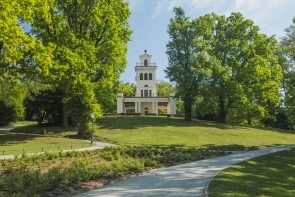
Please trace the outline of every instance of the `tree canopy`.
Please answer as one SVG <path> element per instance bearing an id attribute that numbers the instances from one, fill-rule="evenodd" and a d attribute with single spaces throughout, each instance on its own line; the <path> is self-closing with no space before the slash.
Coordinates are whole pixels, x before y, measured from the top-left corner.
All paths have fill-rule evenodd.
<path id="1" fill-rule="evenodd" d="M 279 104 L 280 100 L 280 96 L 279 91 L 282 78 L 282 67 L 279 63 L 279 45 L 274 37 L 269 37 L 259 32 L 259 28 L 250 19 L 245 19 L 241 13 L 233 13 L 228 17 L 221 15 L 213 14 L 207 14 L 198 18 L 191 20 L 184 15 L 184 11 L 180 8 L 175 9 L 176 16 L 172 18 L 168 27 L 168 32 L 170 36 L 170 40 L 167 46 L 167 51 L 169 62 L 169 66 L 167 70 L 167 74 L 171 81 L 176 82 L 177 91 L 184 101 L 185 109 L 192 105 L 195 101 L 197 95 L 203 95 L 202 103 L 204 105 L 209 102 L 217 103 L 216 107 L 218 111 L 220 121 L 226 123 L 229 115 L 239 114 L 240 117 L 246 118 L 250 125 L 254 117 L 258 116 L 262 118 L 271 116 L 271 109 Z M 185 110 L 186 118 L 191 114 Z"/>
<path id="2" fill-rule="evenodd" d="M 128 19 L 130 15 L 130 11 L 126 2 L 122 0 L 70 0 L 66 1 L 62 0 L 13 0 L 11 1 L 6 0 L 1 1 L 0 26 L 0 45 L 1 51 L 0 62 L 6 64 L 7 69 L 14 68 L 21 77 L 27 80 L 33 80 L 45 84 L 49 84 L 55 88 L 62 90 L 63 94 L 62 102 L 63 104 L 63 124 L 67 127 L 69 115 L 79 123 L 79 130 L 78 135 L 84 137 L 88 128 L 88 123 L 90 119 L 90 113 L 95 113 L 97 116 L 101 114 L 101 106 L 98 102 L 95 90 L 112 89 L 117 83 L 120 73 L 123 72 L 126 65 L 127 42 L 129 41 L 131 33 L 129 26 Z M 25 30 L 26 25 L 30 31 Z"/>
<path id="3" fill-rule="evenodd" d="M 289 120 L 290 120 L 293 125 L 295 125 L 295 16 L 293 19 L 293 24 L 292 24 L 285 30 L 286 34 L 282 39 L 281 43 L 287 62 L 286 66 L 284 70 L 284 83 L 285 81 L 284 87 L 285 91 L 284 98 L 284 104 L 286 108 Z"/>

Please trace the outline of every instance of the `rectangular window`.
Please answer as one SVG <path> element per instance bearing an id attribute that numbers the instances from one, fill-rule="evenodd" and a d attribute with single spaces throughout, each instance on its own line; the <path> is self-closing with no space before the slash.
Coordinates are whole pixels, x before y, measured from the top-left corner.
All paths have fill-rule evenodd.
<path id="1" fill-rule="evenodd" d="M 141 90 L 141 97 L 143 97 L 143 90 Z"/>
<path id="2" fill-rule="evenodd" d="M 148 97 L 148 90 L 144 90 L 144 97 Z"/>
<path id="3" fill-rule="evenodd" d="M 152 92 L 153 91 L 149 90 L 149 97 L 152 97 Z"/>

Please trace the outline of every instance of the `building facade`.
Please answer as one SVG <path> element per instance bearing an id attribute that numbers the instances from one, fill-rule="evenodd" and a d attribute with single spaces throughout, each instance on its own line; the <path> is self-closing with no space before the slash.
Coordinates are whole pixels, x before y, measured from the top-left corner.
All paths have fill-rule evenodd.
<path id="1" fill-rule="evenodd" d="M 176 111 L 175 102 L 175 94 L 171 93 L 169 97 L 159 97 L 156 86 L 156 72 L 157 68 L 156 63 L 152 63 L 152 56 L 148 54 L 145 49 L 145 53 L 139 56 L 140 62 L 136 63 L 135 70 L 136 75 L 135 79 L 136 83 L 136 92 L 134 97 L 124 97 L 123 93 L 118 93 L 117 98 L 117 114 L 134 113 L 139 113 L 143 115 L 146 114 L 154 114 L 158 115 L 160 113 L 165 113 L 169 115 L 175 115 Z"/>

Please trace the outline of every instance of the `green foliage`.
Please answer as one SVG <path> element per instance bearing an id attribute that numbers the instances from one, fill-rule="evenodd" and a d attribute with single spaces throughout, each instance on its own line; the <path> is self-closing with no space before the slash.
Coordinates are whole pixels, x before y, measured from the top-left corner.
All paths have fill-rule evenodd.
<path id="1" fill-rule="evenodd" d="M 159 80 L 161 81 L 158 81 L 156 85 L 157 87 L 158 96 L 163 97 L 169 97 L 170 95 L 170 93 L 174 93 L 175 92 L 175 88 L 173 87 L 171 83 L 163 81 L 164 80 Z"/>
<path id="2" fill-rule="evenodd" d="M 64 126 L 68 126 L 68 115 L 78 117 L 79 129 L 78 136 L 85 137 L 90 114 L 95 112 L 96 116 L 101 115 L 101 108 L 98 102 L 95 89 L 103 90 L 97 94 L 103 94 L 109 89 L 113 89 L 119 77 L 126 65 L 127 42 L 129 41 L 131 32 L 129 29 L 128 19 L 130 15 L 128 4 L 122 0 L 85 1 L 33 0 L 3 0 L 0 4 L 0 51 L 1 73 L 3 67 L 5 72 L 16 73 L 18 77 L 28 81 L 36 81 L 56 87 L 63 91 L 62 97 L 63 109 L 63 122 Z M 23 23 L 30 27 L 25 31 L 23 27 Z"/>
<path id="3" fill-rule="evenodd" d="M 51 43 L 44 44 L 33 35 L 27 33 L 21 25 L 23 21 L 28 24 L 32 24 L 34 21 L 33 17 L 37 13 L 43 17 L 47 22 L 50 22 L 50 16 L 48 13 L 51 1 L 52 0 L 2 0 L 0 4 L 0 57 L 1 67 L 12 72 L 21 72 L 28 75 L 38 72 L 41 76 L 47 75 L 49 69 L 52 65 L 51 57 L 54 47 L 55 46 Z M 36 70 L 29 70 L 19 67 L 19 62 L 30 55 Z"/>
<path id="4" fill-rule="evenodd" d="M 127 3 L 121 0 L 101 1 L 55 1 L 48 10 L 52 20 L 49 22 L 40 14 L 35 15 L 31 31 L 46 43 L 56 43 L 56 48 L 54 52 L 54 66 L 49 71 L 49 75 L 44 81 L 57 86 L 63 90 L 63 116 L 64 126 L 67 126 L 68 115 L 74 116 L 79 124 L 78 136 L 85 137 L 88 123 L 90 120 L 90 113 L 95 113 L 98 117 L 101 113 L 100 104 L 98 103 L 95 90 L 101 90 L 97 94 L 104 94 L 106 90 L 112 89 L 115 85 L 120 73 L 124 70 L 126 63 L 126 54 L 127 50 L 126 45 L 129 40 L 130 32 L 127 20 L 130 14 Z"/>
<path id="5" fill-rule="evenodd" d="M 281 86 L 282 74 L 281 55 L 278 43 L 274 37 L 269 37 L 259 32 L 259 28 L 254 25 L 253 21 L 244 18 L 242 14 L 238 13 L 233 13 L 228 17 L 212 13 L 202 16 L 191 21 L 184 15 L 184 11 L 180 8 L 175 9 L 176 14 L 175 18 L 171 19 L 168 29 L 170 40 L 166 47 L 170 65 L 166 71 L 168 76 L 171 80 L 176 82 L 177 92 L 184 102 L 185 109 L 194 103 L 198 103 L 196 109 L 201 111 L 196 114 L 219 114 L 219 120 L 224 123 L 231 121 L 237 122 L 237 113 L 239 118 L 238 123 L 245 121 L 249 124 L 260 124 L 260 120 L 265 119 L 272 119 L 275 115 L 273 109 L 278 106 L 280 99 L 279 91 Z"/>
<path id="6" fill-rule="evenodd" d="M 37 93 L 35 93 L 31 92 L 30 96 L 26 98 L 25 103 L 26 110 L 26 114 L 25 119 L 28 120 L 35 120 L 39 123 L 37 124 L 47 123 L 57 125 L 61 125 L 62 123 L 62 93 L 61 91 L 56 89 L 57 90 L 46 89 L 48 90 L 42 90 Z"/>
<path id="7" fill-rule="evenodd" d="M 18 120 L 22 120 L 24 117 L 25 109 L 23 103 L 28 91 L 25 84 L 17 80 L 17 73 L 13 72 L 6 72 L 6 70 L 4 67 L 0 66 L 0 75 L 1 73 L 0 82 L 0 100 L 4 101 L 7 104 L 15 109 L 17 118 Z"/>
<path id="8" fill-rule="evenodd" d="M 165 70 L 167 75 L 170 80 L 176 83 L 176 91 L 178 96 L 184 103 L 185 120 L 191 121 L 192 106 L 195 100 L 195 98 L 199 93 L 200 86 L 205 82 L 210 73 L 211 61 L 208 55 L 208 42 L 205 37 L 208 30 L 204 24 L 204 20 L 202 19 L 192 21 L 187 17 L 185 15 L 184 10 L 180 8 L 174 8 L 175 17 L 170 20 L 170 24 L 168 26 L 168 32 L 170 39 L 167 45 L 167 52 L 169 64 L 168 68 Z"/>
<path id="9" fill-rule="evenodd" d="M 5 126 L 12 122 L 17 120 L 17 113 L 16 109 L 12 106 L 8 104 L 2 100 L 0 100 L 0 126 Z"/>
<path id="10" fill-rule="evenodd" d="M 292 24 L 285 30 L 286 34 L 285 37 L 282 38 L 281 43 L 284 54 L 287 61 L 286 65 L 284 69 L 284 82 L 283 86 L 284 90 L 284 103 L 287 114 L 291 124 L 295 127 L 295 74 L 295 48 L 294 44 L 295 40 L 295 16 L 293 19 L 293 24 Z"/>
<path id="11" fill-rule="evenodd" d="M 135 96 L 135 86 L 132 82 L 131 84 L 128 82 L 119 81 L 112 89 L 107 88 L 103 89 L 99 88 L 96 89 L 98 101 L 102 105 L 102 109 L 104 113 L 116 113 L 117 107 L 116 109 L 117 103 L 116 98 L 118 93 L 123 93 L 125 97 L 131 97 Z"/>

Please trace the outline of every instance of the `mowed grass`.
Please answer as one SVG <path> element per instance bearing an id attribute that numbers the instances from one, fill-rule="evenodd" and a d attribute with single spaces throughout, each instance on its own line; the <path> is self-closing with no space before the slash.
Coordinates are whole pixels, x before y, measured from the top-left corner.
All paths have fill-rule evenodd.
<path id="1" fill-rule="evenodd" d="M 0 155 L 15 155 L 25 153 L 32 153 L 50 151 L 56 151 L 67 150 L 85 147 L 89 147 L 90 143 L 86 141 L 79 139 L 75 139 L 76 130 L 73 128 L 66 129 L 62 127 L 47 127 L 39 126 L 35 124 L 26 124 L 24 124 L 28 126 L 20 126 L 12 130 L 8 131 L 0 131 Z"/>
<path id="2" fill-rule="evenodd" d="M 187 122 L 180 118 L 155 117 L 151 116 L 113 116 L 111 117 L 103 117 L 97 120 L 98 131 L 95 133 L 98 137 L 121 144 L 127 144 L 131 143 L 138 144 L 159 144 L 163 145 L 174 144 L 183 144 L 187 146 L 199 146 L 211 148 L 217 148 L 227 150 L 239 150 L 252 149 L 284 144 L 295 144 L 295 133 L 290 131 L 273 130 L 227 125 L 214 122 L 192 120 L 192 122 Z"/>
<path id="3" fill-rule="evenodd" d="M 269 155 L 264 156 L 246 161 L 235 165 L 228 168 L 214 178 L 210 184 L 209 189 L 209 197 L 216 197 L 233 196 L 237 197 L 242 196 L 270 196 L 291 197 L 295 196 L 295 148 L 290 150 L 284 151 Z"/>

